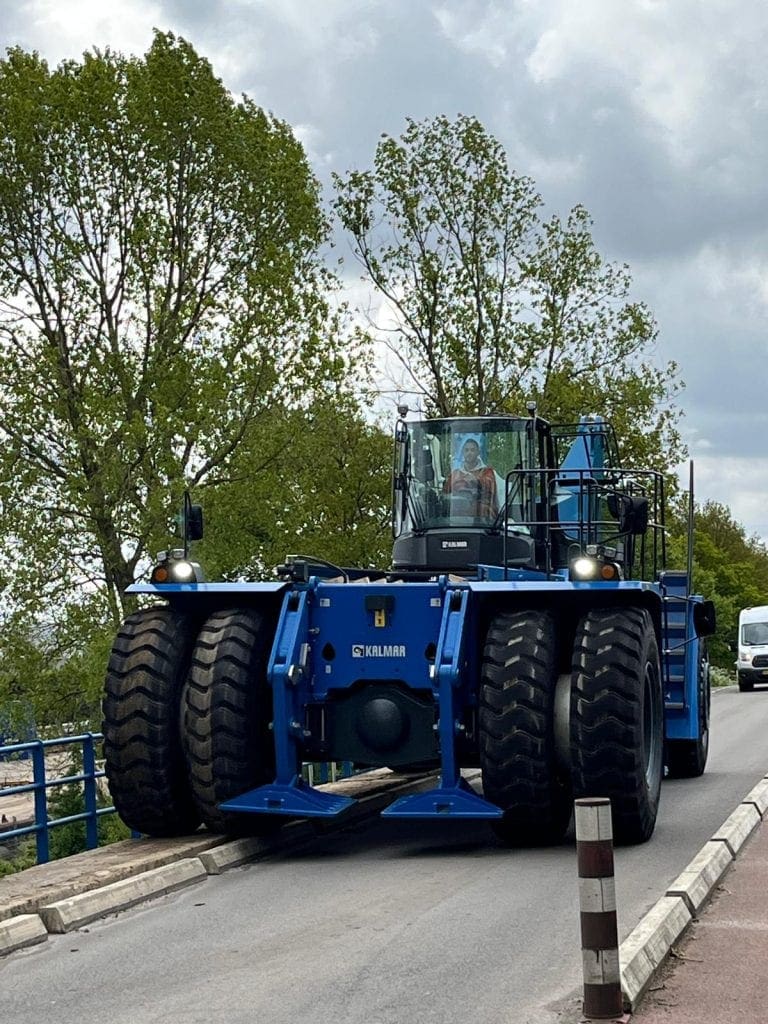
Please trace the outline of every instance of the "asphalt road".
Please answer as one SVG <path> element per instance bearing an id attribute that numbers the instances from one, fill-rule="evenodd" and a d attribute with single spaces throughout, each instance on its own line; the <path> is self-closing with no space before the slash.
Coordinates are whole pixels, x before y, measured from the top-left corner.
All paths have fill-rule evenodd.
<path id="1" fill-rule="evenodd" d="M 105 1024 L 345 1024 L 545 1024 L 579 1020 L 581 980 L 575 854 L 572 835 L 560 846 L 539 851 L 508 851 L 496 845 L 486 825 L 379 821 L 322 838 L 300 851 L 208 879 L 204 884 L 14 955 L 0 964 L 0 1019 L 17 1024 Z M 702 779 L 664 782 L 657 832 L 647 845 L 617 850 L 616 863 L 620 932 L 625 936 L 768 768 L 768 690 L 743 695 L 730 688 L 714 694 L 711 760 Z"/>

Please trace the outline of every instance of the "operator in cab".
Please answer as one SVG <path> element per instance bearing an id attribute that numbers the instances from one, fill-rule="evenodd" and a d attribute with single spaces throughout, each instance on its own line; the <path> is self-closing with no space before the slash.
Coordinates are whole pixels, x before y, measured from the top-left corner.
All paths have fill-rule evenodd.
<path id="1" fill-rule="evenodd" d="M 480 444 L 476 438 L 471 436 L 462 442 L 459 463 L 451 472 L 444 482 L 443 491 L 460 500 L 465 507 L 465 514 L 492 520 L 498 515 L 499 507 L 497 482 L 494 470 L 485 464 L 481 456 Z"/>

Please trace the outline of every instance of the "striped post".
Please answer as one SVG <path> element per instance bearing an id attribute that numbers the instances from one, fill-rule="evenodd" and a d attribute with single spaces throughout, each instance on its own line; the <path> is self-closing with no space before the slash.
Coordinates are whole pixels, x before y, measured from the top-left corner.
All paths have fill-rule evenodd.
<path id="1" fill-rule="evenodd" d="M 585 798 L 575 800 L 575 825 L 579 883 L 579 894 L 584 990 L 584 1017 L 597 1019 L 620 1018 L 624 1012 L 620 979 L 612 830 L 610 798 Z"/>

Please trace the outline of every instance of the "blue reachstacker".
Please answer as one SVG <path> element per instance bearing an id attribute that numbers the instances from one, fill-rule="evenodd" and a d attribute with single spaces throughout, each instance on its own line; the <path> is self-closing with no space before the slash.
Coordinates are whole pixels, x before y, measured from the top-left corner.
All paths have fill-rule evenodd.
<path id="1" fill-rule="evenodd" d="M 685 570 L 667 571 L 662 474 L 622 468 L 612 428 L 597 415 L 554 428 L 530 409 L 527 418 L 498 416 L 411 421 L 402 407 L 395 431 L 393 479 L 393 561 L 389 570 L 340 568 L 313 556 L 289 555 L 273 583 L 207 583 L 188 546 L 202 536 L 202 511 L 185 496 L 182 530 L 185 547 L 160 554 L 149 584 L 135 584 L 129 591 L 163 600 L 128 616 L 115 642 L 107 674 L 104 719 L 106 770 L 115 805 L 130 827 L 152 835 L 180 834 L 198 827 L 237 834 L 272 829 L 287 817 L 327 817 L 343 813 L 353 801 L 302 782 L 301 761 L 339 761 L 411 772 L 440 768 L 434 788 L 395 800 L 382 814 L 391 818 L 486 818 L 509 845 L 551 842 L 563 837 L 576 796 L 610 796 L 618 842 L 644 842 L 654 830 L 664 766 L 672 776 L 699 776 L 706 766 L 709 732 L 709 670 L 705 639 L 715 628 L 713 604 L 691 593 L 693 506 L 691 474 L 688 566 Z M 461 768 L 481 768 L 482 796 L 463 780 Z"/>

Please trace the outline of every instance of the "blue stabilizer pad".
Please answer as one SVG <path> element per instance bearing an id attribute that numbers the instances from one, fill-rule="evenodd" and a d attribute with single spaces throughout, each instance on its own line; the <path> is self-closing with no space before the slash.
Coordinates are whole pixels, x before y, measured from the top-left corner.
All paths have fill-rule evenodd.
<path id="1" fill-rule="evenodd" d="M 499 807 L 478 796 L 466 782 L 460 780 L 458 785 L 451 787 L 439 787 L 420 793 L 400 798 L 381 812 L 383 816 L 398 818 L 459 818 L 496 819 L 501 817 L 503 813 Z"/>
<path id="2" fill-rule="evenodd" d="M 323 792 L 299 782 L 295 784 L 274 784 L 258 787 L 220 805 L 221 810 L 230 812 L 280 814 L 298 817 L 334 817 L 352 806 L 356 801 L 349 797 Z"/>

